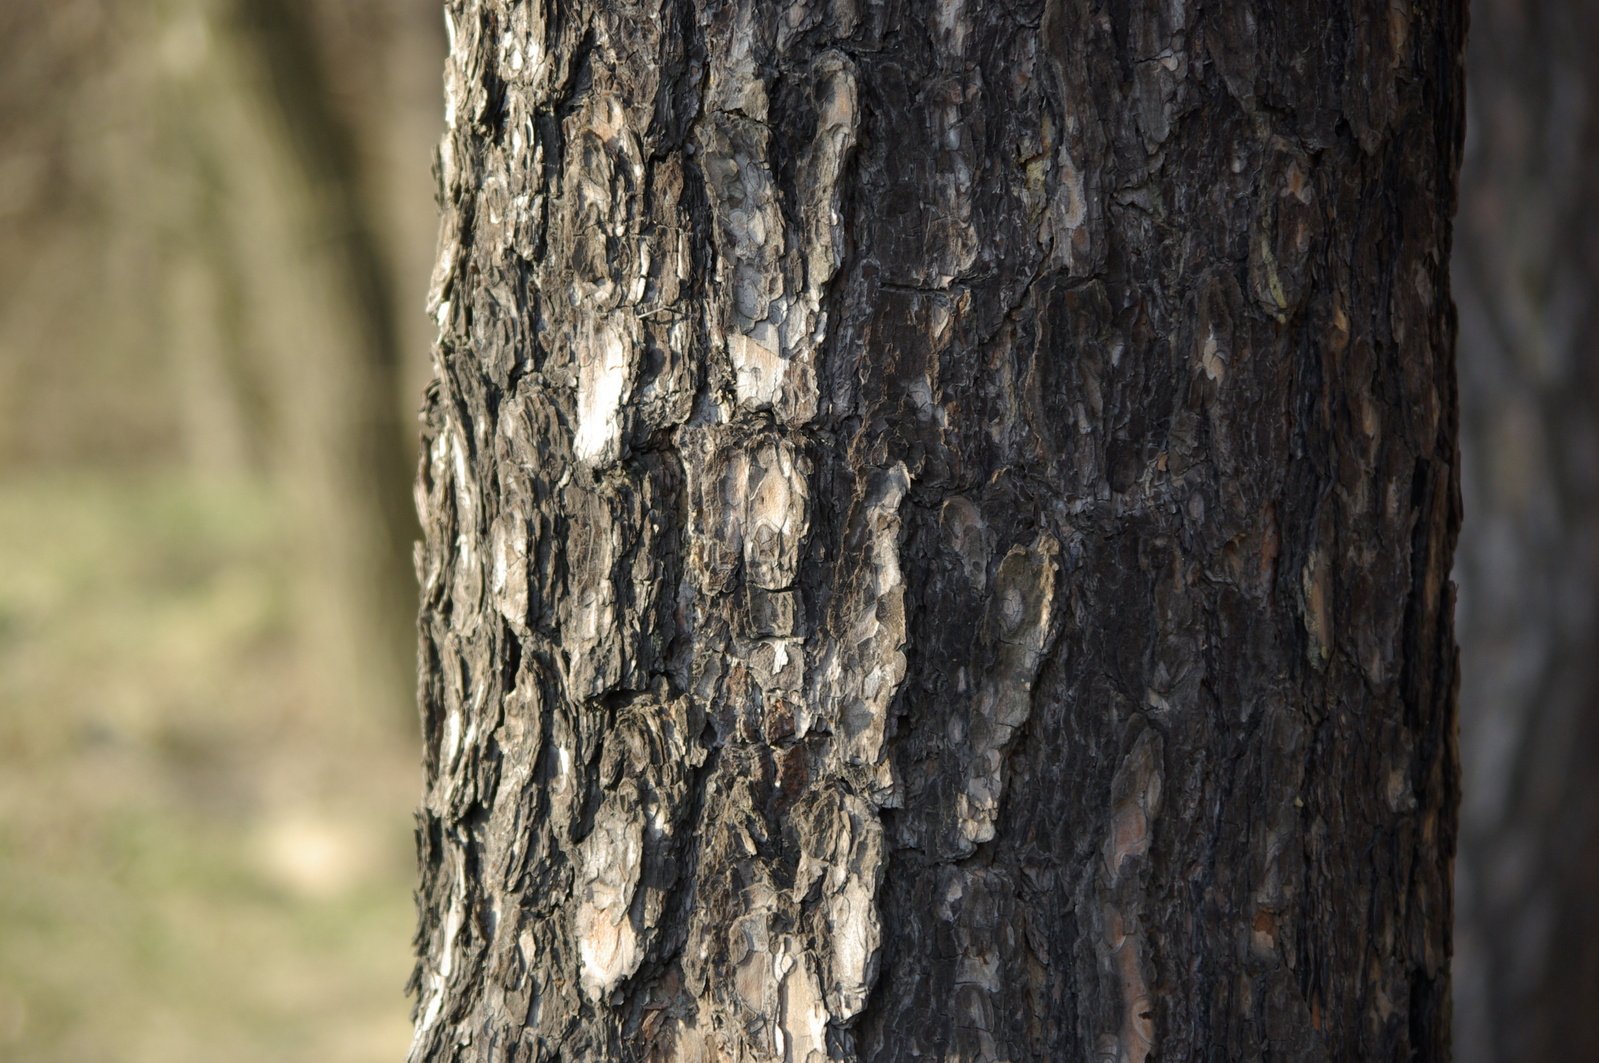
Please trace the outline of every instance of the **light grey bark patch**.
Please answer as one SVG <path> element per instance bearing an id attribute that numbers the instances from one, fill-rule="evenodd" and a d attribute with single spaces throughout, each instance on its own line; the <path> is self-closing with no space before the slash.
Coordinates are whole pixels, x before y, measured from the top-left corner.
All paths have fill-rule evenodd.
<path id="1" fill-rule="evenodd" d="M 993 546 L 993 532 L 976 505 L 969 499 L 962 496 L 954 496 L 945 500 L 940 513 L 940 524 L 951 548 L 958 555 L 964 575 L 974 591 L 981 593 L 986 590 Z"/>
<path id="2" fill-rule="evenodd" d="M 635 345 L 624 330 L 609 322 L 587 322 L 578 350 L 577 418 L 572 449 L 579 460 L 592 465 L 602 465 L 619 458 L 624 429 L 625 407 L 630 397 Z"/>
<path id="3" fill-rule="evenodd" d="M 575 859 L 577 904 L 574 910 L 572 934 L 577 941 L 582 964 L 581 983 L 586 996 L 601 1001 L 624 979 L 633 974 L 644 956 L 632 910 L 639 880 L 643 846 L 644 816 L 635 795 L 625 786 L 605 798 L 590 834 L 580 845 Z"/>
<path id="4" fill-rule="evenodd" d="M 530 609 L 529 597 L 528 553 L 530 545 L 529 521 L 524 513 L 514 510 L 496 517 L 491 527 L 489 545 L 492 555 L 491 591 L 495 598 L 495 604 L 503 618 L 514 626 L 525 629 Z"/>
<path id="5" fill-rule="evenodd" d="M 1049 640 L 1060 546 L 1054 538 L 1042 533 L 1031 545 L 1013 547 L 998 565 L 980 637 L 986 649 L 982 676 L 977 683 L 965 740 L 966 775 L 963 790 L 956 796 L 953 852 L 966 856 L 979 844 L 992 840 L 1004 787 L 1004 756 L 1017 731 L 1025 724 L 1032 708 L 1033 687 Z"/>
<path id="6" fill-rule="evenodd" d="M 843 243 L 839 182 L 855 140 L 859 119 L 853 62 L 835 50 L 819 54 L 806 74 L 814 129 L 800 158 L 792 192 L 785 197 L 772 172 L 767 90 L 752 63 L 755 28 L 738 21 L 718 46 L 729 48 L 733 73 L 725 79 L 713 79 L 709 92 L 712 111 L 699 125 L 699 148 L 716 229 L 718 257 L 724 292 L 720 328 L 730 360 L 737 404 L 751 410 L 771 409 L 784 423 L 805 423 L 816 412 L 816 352 L 826 333 L 822 299 L 841 259 Z"/>
<path id="7" fill-rule="evenodd" d="M 876 906 L 876 893 L 885 869 L 885 838 L 876 807 L 862 798 L 843 790 L 822 791 L 817 803 L 799 814 L 808 846 L 801 856 L 794 889 L 797 897 L 819 896 L 825 919 L 824 955 L 830 959 L 825 993 L 828 1011 L 840 1023 L 853 1018 L 862 1010 L 877 973 L 882 929 Z"/>
<path id="8" fill-rule="evenodd" d="M 841 206 L 841 180 L 856 142 L 861 120 L 855 64 L 841 52 L 827 51 L 816 58 L 809 74 L 815 85 L 816 133 L 803 158 L 797 192 L 804 220 L 806 259 L 804 298 L 810 303 L 810 314 L 818 313 L 821 292 L 840 266 L 845 248 L 845 236 Z M 812 342 L 820 342 L 821 335 L 811 335 Z"/>
<path id="9" fill-rule="evenodd" d="M 748 595 L 748 625 L 754 635 L 795 636 L 803 622 L 798 586 L 800 549 L 810 530 L 809 494 L 810 462 L 786 439 L 779 437 L 760 446 L 750 457 L 744 483 L 730 485 L 744 505 L 744 562 Z"/>
<path id="10" fill-rule="evenodd" d="M 894 787 L 891 766 L 885 750 L 889 708 L 907 669 L 904 652 L 906 633 L 903 574 L 899 554 L 901 523 L 899 510 L 910 481 L 903 463 L 890 468 L 868 470 L 857 490 L 845 542 L 853 569 L 835 603 L 817 672 L 818 701 L 825 718 L 841 739 L 836 747 L 842 770 L 882 803 L 892 800 Z"/>
<path id="11" fill-rule="evenodd" d="M 665 691 L 635 700 L 619 710 L 605 738 L 598 780 L 606 792 L 588 834 L 577 844 L 573 863 L 575 899 L 572 932 L 581 961 L 580 983 L 587 998 L 600 1003 L 637 971 L 660 935 L 660 925 L 680 869 L 678 854 L 688 808 L 688 771 L 704 759 L 691 743 L 694 713 L 686 699 L 661 700 Z"/>

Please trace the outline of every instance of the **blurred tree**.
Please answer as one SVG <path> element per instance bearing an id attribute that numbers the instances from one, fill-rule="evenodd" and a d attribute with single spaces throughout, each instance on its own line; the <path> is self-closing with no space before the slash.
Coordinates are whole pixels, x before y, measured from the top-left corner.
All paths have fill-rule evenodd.
<path id="1" fill-rule="evenodd" d="M 1458 1057 L 1466 1063 L 1599 1058 L 1599 816 L 1599 793 L 1589 783 L 1599 762 L 1599 351 L 1599 210 L 1591 188 L 1599 169 L 1599 85 L 1590 55 L 1599 44 L 1599 5 L 1589 0 L 1477 0 L 1472 7 L 1470 122 L 1454 270 L 1461 322 L 1463 488 L 1467 513 L 1458 560 L 1462 662 L 1461 731 L 1464 780 L 1456 961 Z"/>
<path id="2" fill-rule="evenodd" d="M 314 645 L 346 705 L 388 706 L 395 720 L 410 702 L 414 599 L 410 554 L 414 520 L 409 485 L 414 447 L 407 400 L 415 375 L 406 371 L 405 344 L 423 345 L 417 329 L 406 326 L 395 276 L 396 248 L 380 236 L 389 225 L 383 178 L 373 175 L 374 137 L 346 116 L 384 91 L 383 41 L 352 41 L 350 28 L 315 16 L 327 7 L 298 0 L 175 0 L 161 8 L 156 33 L 169 57 L 159 116 L 183 179 L 164 196 L 173 350 L 188 399 L 191 450 L 202 464 L 262 464 L 297 502 L 302 516 L 306 611 Z M 368 75 L 356 100 L 340 95 L 334 75 L 341 62 Z M 401 37 L 393 12 L 363 28 Z"/>
<path id="3" fill-rule="evenodd" d="M 6 0 L 0 4 L 0 745 L 7 753 L 0 807 L 0 1060 L 376 1060 L 406 1033 L 397 973 L 405 963 L 407 792 L 415 793 L 415 584 L 409 561 L 415 412 L 433 324 L 421 310 L 436 228 L 428 153 L 437 138 L 443 21 L 432 0 L 302 0 L 280 10 L 232 0 Z"/>
<path id="4" fill-rule="evenodd" d="M 425 432 L 422 685 L 428 788 L 419 830 L 422 876 L 414 1060 L 657 1059 L 1448 1059 L 1448 973 L 1456 783 L 1451 557 L 1458 518 L 1449 233 L 1461 133 L 1462 4 L 1191 3 L 787 4 L 778 15 L 752 0 L 450 0 L 444 231 L 433 302 L 441 332 Z"/>
<path id="5" fill-rule="evenodd" d="M 276 290 L 255 292 L 259 329 L 277 356 L 267 361 L 279 419 L 273 453 L 287 460 L 280 479 L 296 493 L 313 536 L 313 615 L 325 620 L 320 644 L 335 651 L 331 663 L 349 679 L 342 692 L 351 702 L 388 703 L 396 712 L 412 704 L 409 663 L 414 654 L 413 504 L 409 485 L 414 454 L 412 418 L 405 410 L 402 340 L 393 265 L 378 235 L 383 226 L 382 203 L 371 191 L 356 126 L 344 119 L 325 71 L 340 54 L 369 54 L 377 49 L 341 49 L 342 39 L 321 36 L 309 0 L 232 0 L 230 12 L 218 25 L 235 36 L 233 59 L 248 72 L 246 105 L 259 108 L 257 151 L 232 155 L 232 165 L 259 168 L 275 186 L 263 194 L 261 214 L 238 222 L 251 253 L 281 254 L 281 266 L 267 275 Z M 314 337 L 304 337 L 300 325 L 308 316 L 325 324 Z M 247 188 L 260 177 L 237 171 L 228 187 Z"/>
<path id="6" fill-rule="evenodd" d="M 277 490 L 297 500 L 307 637 L 347 707 L 382 705 L 398 725 L 414 700 L 414 411 L 424 372 L 428 322 L 421 310 L 432 228 L 425 149 L 435 123 L 441 19 L 430 0 L 358 0 L 332 5 L 303 0 L 168 0 L 133 6 L 94 0 L 0 4 L 0 119 L 7 131 L 0 158 L 0 437 L 0 466 L 187 466 L 221 479 L 266 475 Z"/>
<path id="7" fill-rule="evenodd" d="M 147 144 L 138 119 L 148 71 L 129 61 L 118 45 L 130 22 L 125 7 L 100 0 L 0 3 L 0 322 L 0 470 L 27 463 L 71 466 L 110 452 L 131 463 L 168 450 L 176 439 L 168 404 L 159 399 L 165 376 L 151 370 L 151 353 L 159 349 L 158 318 L 147 310 L 159 302 L 149 285 L 150 247 L 123 218 L 128 176 L 142 173 Z"/>

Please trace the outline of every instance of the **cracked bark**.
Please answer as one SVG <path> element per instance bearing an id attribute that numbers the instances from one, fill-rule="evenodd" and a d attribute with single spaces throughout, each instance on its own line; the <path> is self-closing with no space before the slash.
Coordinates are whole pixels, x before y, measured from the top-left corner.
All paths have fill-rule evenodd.
<path id="1" fill-rule="evenodd" d="M 435 381 L 424 410 L 421 690 L 428 784 L 418 828 L 422 876 L 414 1058 L 723 1060 L 1446 1058 L 1455 769 L 1450 566 L 1458 512 L 1448 244 L 1459 147 L 1463 12 L 1456 4 L 1266 5 L 677 0 L 555 3 L 450 2 Z"/>

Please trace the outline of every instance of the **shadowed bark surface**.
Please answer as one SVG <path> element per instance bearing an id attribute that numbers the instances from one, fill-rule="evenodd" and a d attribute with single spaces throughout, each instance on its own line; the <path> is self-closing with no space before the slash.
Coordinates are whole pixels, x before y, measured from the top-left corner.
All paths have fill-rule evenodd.
<path id="1" fill-rule="evenodd" d="M 534 3 L 450 2 L 441 253 L 432 300 L 440 330 L 421 474 L 422 694 L 428 787 L 418 827 L 422 872 L 415 1059 L 1446 1059 L 1456 780 L 1450 569 L 1458 512 L 1448 235 L 1461 133 L 1461 5 L 1143 4 L 695 0 Z"/>
<path id="2" fill-rule="evenodd" d="M 1599 319 L 1595 313 L 1599 220 L 1590 186 L 1599 166 L 1599 117 L 1591 55 L 1599 40 L 1599 6 L 1589 2 L 1480 0 L 1472 6 L 1471 117 L 1455 268 L 1460 299 L 1463 481 L 1469 515 L 1461 541 L 1462 747 L 1464 770 L 1456 976 L 1458 1057 L 1466 1063 L 1599 1058 L 1599 948 L 1599 799 L 1590 782 L 1599 754 L 1599 536 Z"/>

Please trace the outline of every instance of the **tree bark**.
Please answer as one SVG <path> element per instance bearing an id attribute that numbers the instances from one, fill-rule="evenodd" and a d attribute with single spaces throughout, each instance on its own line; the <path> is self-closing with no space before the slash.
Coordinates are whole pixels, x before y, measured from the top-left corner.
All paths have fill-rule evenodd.
<path id="1" fill-rule="evenodd" d="M 1599 755 L 1599 537 L 1599 317 L 1595 311 L 1599 217 L 1589 186 L 1599 164 L 1599 109 L 1590 56 L 1599 39 L 1599 6 L 1591 2 L 1478 0 L 1470 59 L 1472 108 L 1455 264 L 1460 299 L 1463 478 L 1468 513 L 1458 561 L 1462 662 L 1461 733 L 1467 795 L 1462 807 L 1456 1029 L 1465 1063 L 1599 1058 L 1599 1016 L 1581 1002 L 1599 1000 L 1599 934 L 1599 800 L 1588 780 Z"/>
<path id="2" fill-rule="evenodd" d="M 1458 517 L 1449 235 L 1461 134 L 1461 4 L 1009 3 L 454 0 L 440 176 L 445 221 L 432 301 L 440 330 L 420 478 L 421 692 L 428 783 L 418 830 L 422 876 L 414 1060 L 1446 1059 L 1456 780 L 1451 562 Z"/>

